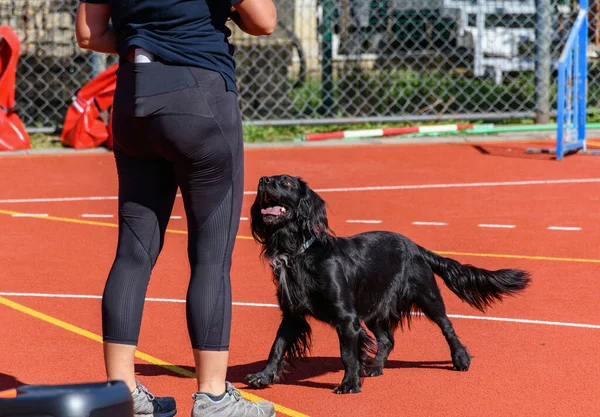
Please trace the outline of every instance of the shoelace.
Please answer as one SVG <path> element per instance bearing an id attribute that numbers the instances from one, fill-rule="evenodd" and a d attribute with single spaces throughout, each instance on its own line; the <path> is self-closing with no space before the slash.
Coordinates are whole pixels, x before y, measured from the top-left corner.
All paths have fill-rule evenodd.
<path id="1" fill-rule="evenodd" d="M 229 386 L 226 391 L 226 393 L 233 397 L 236 401 L 239 401 L 243 399 L 241 392 L 234 387 L 233 386 Z M 262 412 L 260 409 L 259 405 L 253 402 L 249 401 L 248 402 L 247 406 L 248 404 L 252 408 L 256 408 L 260 410 Z M 199 396 L 198 393 L 194 393 L 193 395 L 192 393 L 192 399 L 196 400 Z"/>
<path id="2" fill-rule="evenodd" d="M 227 390 L 227 393 L 234 397 L 235 401 L 239 401 L 243 399 L 241 392 L 231 385 Z M 246 401 L 245 407 L 250 407 L 250 409 L 254 409 L 258 410 L 259 414 L 264 415 L 264 411 L 261 409 L 259 405 L 254 402 L 250 401 Z"/>
<path id="3" fill-rule="evenodd" d="M 151 402 L 154 401 L 155 397 L 146 387 L 141 384 L 138 384 L 138 387 L 140 391 L 146 395 L 146 396 Z"/>
<path id="4" fill-rule="evenodd" d="M 242 395 L 241 392 L 234 387 L 232 386 L 231 386 L 227 389 L 227 393 L 235 398 L 236 401 L 240 401 L 242 399 Z"/>

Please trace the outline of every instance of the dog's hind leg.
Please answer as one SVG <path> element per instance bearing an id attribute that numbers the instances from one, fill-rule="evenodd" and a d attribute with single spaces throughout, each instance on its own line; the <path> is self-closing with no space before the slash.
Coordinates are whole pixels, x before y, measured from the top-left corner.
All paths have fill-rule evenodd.
<path id="1" fill-rule="evenodd" d="M 371 364 L 365 369 L 363 371 L 364 376 L 372 377 L 382 375 L 385 363 L 394 346 L 394 334 L 392 327 L 388 321 L 369 320 L 365 323 L 368 329 L 375 335 L 377 342 L 377 353 Z"/>
<path id="2" fill-rule="evenodd" d="M 454 369 L 461 371 L 468 371 L 471 359 L 466 349 L 460 341 L 455 333 L 453 326 L 446 313 L 444 302 L 438 287 L 435 282 L 435 279 L 432 273 L 431 278 L 431 283 L 424 291 L 417 295 L 415 303 L 420 310 L 431 320 L 439 326 L 450 348 Z"/>

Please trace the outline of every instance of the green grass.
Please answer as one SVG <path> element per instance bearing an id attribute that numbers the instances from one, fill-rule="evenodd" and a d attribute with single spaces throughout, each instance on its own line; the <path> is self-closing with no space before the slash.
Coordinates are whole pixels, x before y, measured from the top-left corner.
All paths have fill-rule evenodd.
<path id="1" fill-rule="evenodd" d="M 32 149 L 43 149 L 56 148 L 60 148 L 63 146 L 60 142 L 59 136 L 55 135 L 51 135 L 35 133 L 30 135 L 31 145 Z"/>

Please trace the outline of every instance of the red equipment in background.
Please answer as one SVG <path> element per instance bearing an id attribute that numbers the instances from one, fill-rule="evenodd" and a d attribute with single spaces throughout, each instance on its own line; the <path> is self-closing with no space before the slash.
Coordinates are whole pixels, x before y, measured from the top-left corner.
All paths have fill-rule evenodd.
<path id="1" fill-rule="evenodd" d="M 112 131 L 111 127 L 112 115 L 112 107 L 116 85 L 116 72 L 119 64 L 114 64 L 82 87 L 77 93 L 66 114 L 61 136 L 62 145 L 78 149 L 83 149 L 104 146 L 112 150 Z"/>
<path id="2" fill-rule="evenodd" d="M 30 138 L 20 118 L 14 111 L 16 79 L 16 69 L 20 53 L 21 43 L 17 35 L 12 28 L 5 26 L 0 26 L 0 133 L 0 151 L 11 151 L 31 148 Z"/>

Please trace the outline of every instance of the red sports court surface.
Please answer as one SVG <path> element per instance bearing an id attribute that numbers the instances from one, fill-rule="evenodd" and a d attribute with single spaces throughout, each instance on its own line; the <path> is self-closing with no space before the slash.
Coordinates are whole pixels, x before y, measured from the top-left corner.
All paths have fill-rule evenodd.
<path id="1" fill-rule="evenodd" d="M 246 150 L 246 193 L 232 274 L 234 306 L 229 379 L 252 400 L 258 396 L 277 403 L 278 415 L 303 416 L 499 416 L 595 416 L 600 414 L 599 316 L 600 158 L 576 154 L 558 163 L 546 155 L 525 155 L 525 143 L 479 144 L 393 145 L 259 149 Z M 269 270 L 260 262 L 258 245 L 251 240 L 247 218 L 259 176 L 280 173 L 300 175 L 327 200 L 331 225 L 339 236 L 380 228 L 400 232 L 428 248 L 467 263 L 489 268 L 518 267 L 530 270 L 534 281 L 526 293 L 497 305 L 484 315 L 462 303 L 438 281 L 457 333 L 473 355 L 470 372 L 453 372 L 447 345 L 437 326 L 417 317 L 411 330 L 397 332 L 395 349 L 382 377 L 364 379 L 362 394 L 336 396 L 331 391 L 344 375 L 334 330 L 313 321 L 313 351 L 307 362 L 298 364 L 280 383 L 263 390 L 249 389 L 242 380 L 247 373 L 258 371 L 265 362 L 280 318 Z M 112 154 L 0 157 L 0 390 L 23 384 L 56 384 L 104 380 L 99 299 L 114 253 L 116 241 L 116 178 Z M 185 214 L 178 198 L 164 248 L 149 285 L 139 348 L 138 378 L 157 395 L 175 395 L 180 415 L 189 415 L 194 391 L 193 364 L 185 323 L 185 297 L 188 269 L 186 253 Z"/>

